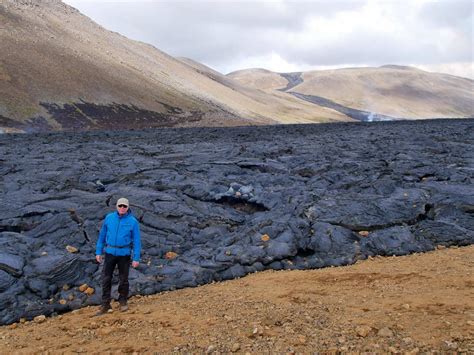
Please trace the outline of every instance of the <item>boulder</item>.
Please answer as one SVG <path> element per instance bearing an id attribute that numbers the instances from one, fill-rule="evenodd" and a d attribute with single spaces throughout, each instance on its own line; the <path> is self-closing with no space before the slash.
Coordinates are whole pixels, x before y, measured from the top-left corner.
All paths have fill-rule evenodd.
<path id="1" fill-rule="evenodd" d="M 20 277 L 23 273 L 23 268 L 25 264 L 24 258 L 18 255 L 11 254 L 3 252 L 0 252 L 0 269 L 16 277 Z"/>

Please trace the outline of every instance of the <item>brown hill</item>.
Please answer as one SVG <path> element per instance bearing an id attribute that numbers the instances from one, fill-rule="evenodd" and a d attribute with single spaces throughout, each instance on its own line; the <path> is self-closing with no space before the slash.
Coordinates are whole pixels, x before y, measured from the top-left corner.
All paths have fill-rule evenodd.
<path id="1" fill-rule="evenodd" d="M 235 71 L 231 73 L 227 74 L 227 76 L 247 87 L 251 87 L 260 89 L 268 92 L 269 91 L 280 90 L 285 88 L 288 84 L 288 80 L 284 76 L 279 73 L 264 69 L 260 68 L 256 68 L 254 69 L 247 69 Z"/>
<path id="2" fill-rule="evenodd" d="M 409 67 L 388 65 L 377 68 L 354 68 L 282 74 L 260 69 L 243 70 L 228 74 L 228 76 L 246 86 L 252 87 L 271 92 L 282 90 L 288 93 L 298 94 L 301 99 L 321 98 L 345 107 L 398 118 L 416 119 L 431 118 L 474 117 L 474 81 L 469 79 L 445 74 L 432 73 Z"/>
<path id="3" fill-rule="evenodd" d="M 0 131 L 122 129 L 170 126 L 224 126 L 287 123 L 307 123 L 336 121 L 367 120 L 372 112 L 383 118 L 407 118 L 474 117 L 473 81 L 448 75 L 430 73 L 406 67 L 393 66 L 298 73 L 276 73 L 262 69 L 243 70 L 226 76 L 190 59 L 172 57 L 150 45 L 132 40 L 101 27 L 75 9 L 57 0 L 5 0 L 0 2 Z"/>
<path id="4" fill-rule="evenodd" d="M 179 58 L 179 60 L 193 68 L 196 72 L 233 90 L 249 97 L 264 105 L 266 108 L 260 107 L 261 113 L 265 115 L 269 114 L 277 123 L 316 123 L 336 121 L 347 121 L 352 119 L 334 110 L 308 103 L 298 99 L 291 95 L 279 91 L 269 92 L 250 86 L 242 84 L 200 63 L 188 58 Z"/>
<path id="5" fill-rule="evenodd" d="M 286 353 L 341 352 L 400 353 L 413 354 L 434 352 L 439 353 L 474 353 L 474 303 L 471 290 L 474 284 L 474 246 L 468 246 L 400 257 L 380 257 L 360 262 L 351 266 L 302 271 L 269 271 L 250 275 L 241 279 L 131 299 L 129 312 L 123 313 L 118 311 L 99 317 L 93 317 L 97 307 L 90 307 L 57 317 L 0 327 L 0 342 L 3 352 L 35 353 L 48 351 L 55 353 L 102 352 L 173 353 Z"/>
<path id="6" fill-rule="evenodd" d="M 258 90 L 249 90 L 216 72 L 194 66 L 174 58 L 148 44 L 130 40 L 119 34 L 105 30 L 75 9 L 57 0 L 10 0 L 0 2 L 0 128 L 26 130 L 32 127 L 46 129 L 140 128 L 159 126 L 178 126 L 268 124 L 283 122 L 312 122 L 336 120 L 348 120 L 347 116 L 326 108 L 314 110 L 314 106 L 285 94 L 272 95 Z"/>

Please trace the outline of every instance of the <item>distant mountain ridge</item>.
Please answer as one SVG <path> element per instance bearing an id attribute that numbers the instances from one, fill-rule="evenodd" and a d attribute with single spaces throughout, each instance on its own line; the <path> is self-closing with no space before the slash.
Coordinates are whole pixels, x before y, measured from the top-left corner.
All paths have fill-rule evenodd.
<path id="1" fill-rule="evenodd" d="M 228 76 L 246 86 L 260 89 L 267 92 L 282 91 L 293 95 L 303 100 L 327 107 L 331 107 L 357 120 L 370 120 L 370 116 L 380 120 L 395 119 L 414 119 L 466 117 L 474 117 L 474 80 L 445 74 L 432 73 L 411 67 L 395 65 L 385 65 L 377 68 L 349 68 L 329 70 L 287 73 L 277 73 L 260 69 L 251 69 L 232 72 Z"/>
<path id="2" fill-rule="evenodd" d="M 117 33 L 106 30 L 72 7 L 58 0 L 0 0 L 0 132 L 114 129 L 139 129 L 156 127 L 223 126 L 349 121 L 383 116 L 399 118 L 473 117 L 472 80 L 390 66 L 375 68 L 281 74 L 262 69 L 245 70 L 224 75 L 202 64 L 187 58 L 175 58 L 148 44 L 131 40 Z M 418 81 L 413 79 L 414 72 L 421 77 Z M 433 82 L 432 88 L 422 80 Z"/>

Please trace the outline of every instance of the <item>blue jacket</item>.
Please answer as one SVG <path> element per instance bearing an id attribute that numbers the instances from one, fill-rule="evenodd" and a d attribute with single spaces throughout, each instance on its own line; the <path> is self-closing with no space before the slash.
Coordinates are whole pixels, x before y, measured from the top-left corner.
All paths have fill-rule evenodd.
<path id="1" fill-rule="evenodd" d="M 96 246 L 96 255 L 101 255 L 105 252 L 116 256 L 120 256 L 131 255 L 132 249 L 133 248 L 132 261 L 140 261 L 141 242 L 140 235 L 139 224 L 137 220 L 129 210 L 126 215 L 120 216 L 117 211 L 108 214 L 103 223 Z"/>

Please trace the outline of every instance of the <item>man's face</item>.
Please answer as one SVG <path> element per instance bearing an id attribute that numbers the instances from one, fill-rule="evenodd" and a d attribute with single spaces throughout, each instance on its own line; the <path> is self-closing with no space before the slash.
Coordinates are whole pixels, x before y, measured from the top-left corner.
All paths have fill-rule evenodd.
<path id="1" fill-rule="evenodd" d="M 123 204 L 119 204 L 118 206 L 117 204 L 117 210 L 119 214 L 120 216 L 121 214 L 121 216 L 126 214 L 128 210 L 128 206 Z"/>

